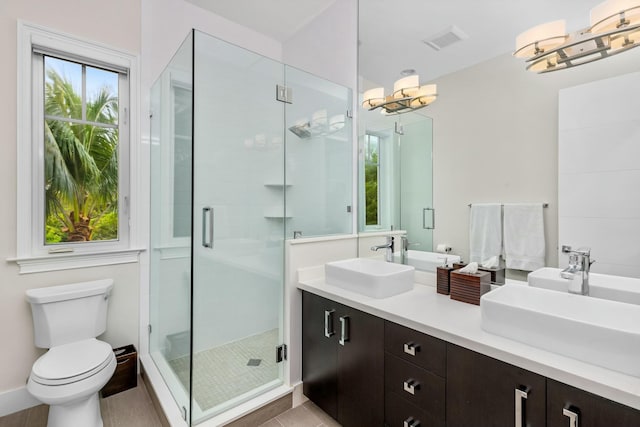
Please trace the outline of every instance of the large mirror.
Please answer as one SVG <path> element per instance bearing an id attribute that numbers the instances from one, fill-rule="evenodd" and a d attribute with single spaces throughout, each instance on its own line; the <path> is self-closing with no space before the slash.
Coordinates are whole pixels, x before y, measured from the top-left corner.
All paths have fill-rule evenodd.
<path id="1" fill-rule="evenodd" d="M 414 70 L 422 84 L 437 83 L 438 98 L 432 105 L 412 113 L 384 117 L 377 111 L 361 111 L 360 138 L 361 159 L 376 142 L 375 134 L 393 135 L 394 121 L 408 121 L 410 115 L 423 117 L 432 127 L 432 134 L 424 140 L 434 157 L 422 157 L 424 170 L 432 175 L 432 183 L 423 184 L 433 189 L 431 206 L 437 212 L 431 245 L 423 245 L 422 249 L 433 250 L 439 245 L 447 245 L 464 260 L 469 260 L 469 235 L 470 203 L 547 203 L 543 210 L 545 249 L 544 264 L 551 267 L 565 266 L 566 260 L 558 253 L 561 244 L 591 244 L 595 242 L 559 242 L 559 207 L 563 202 L 559 197 L 559 104 L 562 93 L 569 89 L 640 71 L 640 49 L 635 49 L 591 63 L 564 70 L 542 74 L 527 71 L 525 61 L 512 55 L 517 35 L 534 26 L 559 19 L 566 19 L 566 31 L 570 33 L 588 27 L 590 10 L 601 0 L 569 0 L 561 2 L 546 0 L 424 2 L 420 0 L 402 0 L 395 2 L 368 0 L 359 3 L 359 92 L 380 86 L 390 95 L 395 81 Z M 381 200 L 379 228 L 394 226 L 405 228 L 396 218 L 402 218 L 404 206 L 423 205 L 422 195 L 395 193 L 401 195 Z M 592 270 L 615 265 L 616 259 L 629 258 L 628 245 L 610 245 L 595 255 L 597 261 Z M 416 167 L 402 161 L 385 170 L 381 167 L 377 179 L 380 186 L 398 179 L 403 167 Z M 635 216 L 626 230 L 620 227 L 622 233 L 640 229 L 640 217 Z M 360 203 L 364 209 L 365 173 L 360 173 Z M 632 266 L 623 275 L 640 277 L 640 269 Z M 361 217 L 360 232 L 372 231 Z M 391 125 L 378 125 L 373 113 L 382 121 L 390 121 Z M 421 213 L 410 213 L 413 219 L 422 223 Z M 510 277 L 524 277 L 526 272 L 513 271 Z M 589 200 L 594 205 L 609 203 L 604 200 Z M 604 139 L 600 148 L 604 154 L 608 147 Z M 419 185 L 400 181 L 396 186 Z M 414 238 L 408 229 L 409 242 Z M 411 156 L 417 162 L 420 156 Z"/>

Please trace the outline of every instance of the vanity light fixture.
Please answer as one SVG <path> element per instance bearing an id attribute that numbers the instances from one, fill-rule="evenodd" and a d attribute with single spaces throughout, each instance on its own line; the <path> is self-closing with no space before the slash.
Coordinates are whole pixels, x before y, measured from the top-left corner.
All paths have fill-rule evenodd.
<path id="1" fill-rule="evenodd" d="M 362 106 L 369 110 L 374 110 L 378 108 L 382 108 L 382 113 L 388 115 L 399 114 L 420 109 L 429 105 L 435 101 L 437 97 L 437 88 L 436 84 L 431 84 L 420 86 L 419 81 L 419 77 L 416 73 L 402 78 L 395 82 L 392 95 L 385 96 L 383 87 L 374 88 L 364 92 Z"/>
<path id="2" fill-rule="evenodd" d="M 592 8 L 590 14 L 590 27 L 583 29 L 571 34 L 566 33 L 564 20 L 551 22 L 534 27 L 520 34 L 516 39 L 516 49 L 514 56 L 524 58 L 528 64 L 526 69 L 539 73 L 544 73 L 565 69 L 595 61 L 626 51 L 640 44 L 640 0 L 608 0 Z"/>

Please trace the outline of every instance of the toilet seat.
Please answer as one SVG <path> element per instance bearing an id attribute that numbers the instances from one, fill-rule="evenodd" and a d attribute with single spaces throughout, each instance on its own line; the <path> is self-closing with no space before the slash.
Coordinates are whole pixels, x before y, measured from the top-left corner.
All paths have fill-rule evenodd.
<path id="1" fill-rule="evenodd" d="M 44 385 L 58 386 L 81 381 L 96 374 L 105 368 L 114 357 L 111 346 L 104 342 L 93 338 L 54 347 L 38 359 L 32 367 L 31 378 L 34 382 Z"/>

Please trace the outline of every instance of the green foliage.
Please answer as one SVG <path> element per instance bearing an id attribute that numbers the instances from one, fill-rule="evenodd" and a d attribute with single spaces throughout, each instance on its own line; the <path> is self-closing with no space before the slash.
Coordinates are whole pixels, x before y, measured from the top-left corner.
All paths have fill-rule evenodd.
<path id="1" fill-rule="evenodd" d="M 91 240 L 108 240 L 112 239 L 117 238 L 118 230 L 118 215 L 117 211 L 111 211 L 99 218 L 92 221 L 91 224 L 92 231 Z"/>
<path id="2" fill-rule="evenodd" d="M 107 224 L 105 217 L 111 218 L 116 211 L 118 200 L 118 132 L 113 127 L 73 123 L 55 118 L 82 118 L 82 95 L 74 92 L 72 82 L 62 77 L 54 69 L 48 69 L 45 87 L 45 114 L 49 117 L 45 122 L 45 189 L 47 225 L 46 243 L 73 241 L 106 240 L 117 238 L 117 220 Z M 103 87 L 93 101 L 86 103 L 86 121 L 109 124 L 117 124 L 118 98 L 109 92 L 109 88 Z M 99 219 L 100 233 L 94 233 L 94 219 Z"/>
<path id="3" fill-rule="evenodd" d="M 379 223 L 378 218 L 378 168 L 377 164 L 365 164 L 365 201 L 366 205 L 365 220 L 365 225 L 376 225 Z"/>

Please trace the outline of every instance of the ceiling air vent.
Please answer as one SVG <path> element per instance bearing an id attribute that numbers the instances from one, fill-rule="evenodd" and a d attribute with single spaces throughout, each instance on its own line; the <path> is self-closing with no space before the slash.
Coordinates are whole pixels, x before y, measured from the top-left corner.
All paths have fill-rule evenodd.
<path id="1" fill-rule="evenodd" d="M 455 43 L 468 38 L 468 35 L 461 30 L 461 29 L 454 25 L 422 41 L 434 49 L 434 50 L 438 51 Z"/>

